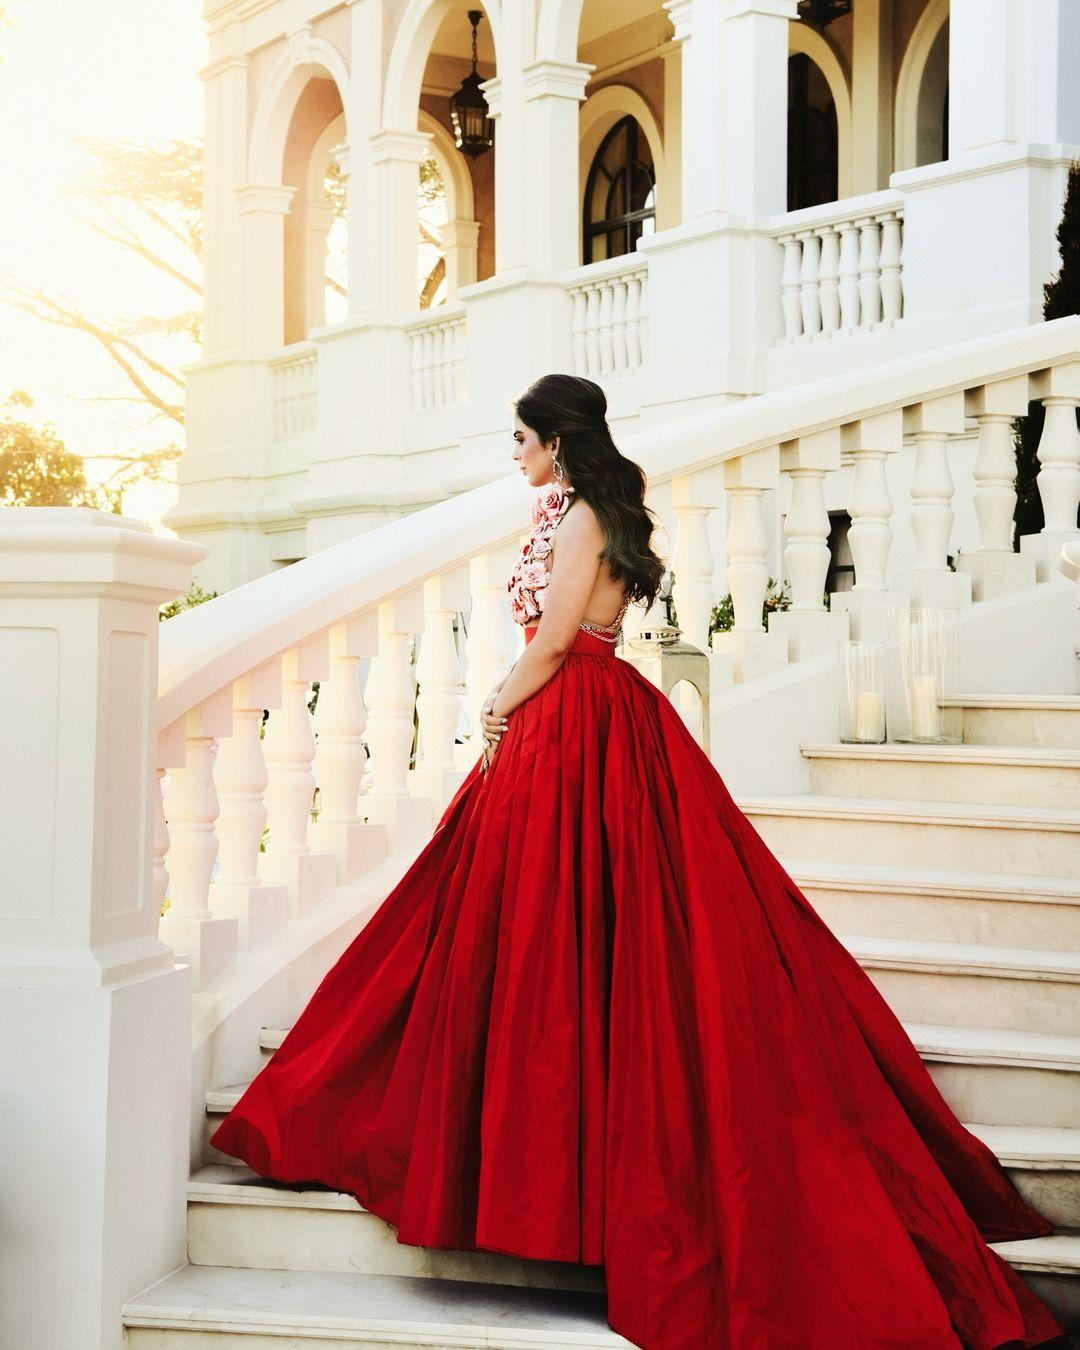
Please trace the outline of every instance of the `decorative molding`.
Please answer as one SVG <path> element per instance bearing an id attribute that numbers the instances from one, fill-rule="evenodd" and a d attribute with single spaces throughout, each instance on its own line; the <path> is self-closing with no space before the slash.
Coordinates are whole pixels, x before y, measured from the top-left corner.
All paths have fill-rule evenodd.
<path id="1" fill-rule="evenodd" d="M 560 97 L 582 101 L 585 97 L 585 87 L 591 74 L 596 68 L 594 64 L 583 62 L 566 62 L 549 59 L 541 59 L 526 65 L 523 69 L 525 100 L 533 100 L 545 97 Z"/>
<path id="2" fill-rule="evenodd" d="M 245 184 L 235 190 L 239 213 L 242 215 L 263 212 L 285 215 L 290 211 L 293 198 L 297 187 L 289 185 L 273 185 Z"/>

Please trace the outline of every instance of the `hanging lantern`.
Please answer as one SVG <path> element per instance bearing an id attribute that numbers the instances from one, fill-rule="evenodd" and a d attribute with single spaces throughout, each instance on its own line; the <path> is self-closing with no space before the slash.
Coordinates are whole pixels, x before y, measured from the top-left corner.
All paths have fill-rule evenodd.
<path id="1" fill-rule="evenodd" d="M 472 72 L 464 78 L 459 89 L 449 100 L 456 147 L 469 157 L 476 158 L 492 148 L 494 141 L 494 120 L 488 114 L 488 105 L 480 87 L 481 81 L 477 71 L 477 25 L 482 15 L 481 10 L 470 10 L 467 14 L 472 27 Z"/>
<path id="2" fill-rule="evenodd" d="M 831 22 L 850 13 L 852 8 L 852 0 L 798 0 L 797 8 L 799 20 L 808 24 L 818 31 L 823 33 Z"/>

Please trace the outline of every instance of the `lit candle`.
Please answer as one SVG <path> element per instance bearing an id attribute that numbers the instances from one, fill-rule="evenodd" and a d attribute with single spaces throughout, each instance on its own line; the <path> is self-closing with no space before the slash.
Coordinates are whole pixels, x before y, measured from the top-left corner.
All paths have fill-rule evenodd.
<path id="1" fill-rule="evenodd" d="M 932 739 L 938 737 L 938 703 L 935 678 L 933 674 L 915 675 L 913 682 L 913 730 L 916 737 L 923 739 Z"/>
<path id="2" fill-rule="evenodd" d="M 885 729 L 884 720 L 884 705 L 882 693 L 872 690 L 862 690 L 857 693 L 855 716 L 855 739 L 861 741 L 883 741 Z"/>

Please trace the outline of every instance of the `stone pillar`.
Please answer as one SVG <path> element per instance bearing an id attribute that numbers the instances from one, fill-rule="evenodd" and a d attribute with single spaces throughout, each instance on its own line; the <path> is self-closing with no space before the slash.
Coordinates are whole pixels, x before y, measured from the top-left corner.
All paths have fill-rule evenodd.
<path id="1" fill-rule="evenodd" d="M 949 60 L 949 160 L 893 173 L 889 184 L 905 193 L 904 260 L 905 326 L 922 325 L 936 346 L 1041 320 L 1044 284 L 1061 265 L 1055 237 L 1070 159 L 1080 156 L 1080 83 L 1074 78 L 1075 55 L 1080 45 L 1080 13 L 1073 0 L 1043 0 L 1033 7 L 1024 0 L 954 0 L 950 7 Z"/>
<path id="2" fill-rule="evenodd" d="M 789 22 L 797 17 L 797 0 L 666 0 L 682 55 L 683 104 L 681 132 L 683 223 L 641 239 L 638 248 L 649 260 L 649 367 L 645 376 L 644 423 L 669 417 L 683 406 L 697 410 L 726 401 L 733 394 L 756 393 L 765 383 L 753 363 L 781 332 L 780 296 L 782 253 L 773 237 L 760 229 L 767 219 L 786 210 L 786 122 Z M 684 299 L 692 293 L 696 302 L 688 309 Z"/>
<path id="3" fill-rule="evenodd" d="M 851 195 L 874 192 L 887 185 L 893 162 L 894 86 L 892 28 L 892 5 L 890 0 L 862 0 L 853 7 L 852 132 Z"/>
<path id="4" fill-rule="evenodd" d="M 0 1345 L 121 1350 L 121 1303 L 185 1261 L 192 1009 L 191 973 L 158 938 L 159 906 L 153 883 L 153 850 L 159 788 L 156 767 L 159 604 L 187 588 L 193 564 L 207 553 L 200 545 L 154 535 L 142 521 L 83 508 L 7 508 L 0 511 L 0 683 L 4 714 L 4 771 L 0 793 L 0 1057 L 4 1104 L 0 1117 L 0 1156 L 4 1157 L 4 1297 L 0 1299 Z M 62 1297 L 54 1273 L 63 1270 Z"/>
<path id="5" fill-rule="evenodd" d="M 378 223 L 376 245 L 379 260 L 376 309 L 382 317 L 393 318 L 416 311 L 419 307 L 417 264 L 417 208 L 419 192 L 419 166 L 432 139 L 432 133 L 411 130 L 383 129 L 370 137 L 375 189 L 373 207 Z"/>
<path id="6" fill-rule="evenodd" d="M 231 22 L 210 34 L 211 61 L 199 72 L 204 84 L 205 144 L 203 187 L 204 221 L 204 285 L 202 351 L 204 358 L 221 351 L 240 349 L 243 338 L 243 269 L 240 265 L 243 244 L 235 193 L 246 182 L 248 73 L 250 60 L 241 47 L 243 25 Z"/>
<path id="7" fill-rule="evenodd" d="M 588 63 L 539 60 L 524 68 L 524 78 L 528 203 L 525 213 L 529 265 L 545 273 L 556 273 L 580 265 L 581 207 L 579 197 L 579 114 L 590 72 L 596 67 Z"/>

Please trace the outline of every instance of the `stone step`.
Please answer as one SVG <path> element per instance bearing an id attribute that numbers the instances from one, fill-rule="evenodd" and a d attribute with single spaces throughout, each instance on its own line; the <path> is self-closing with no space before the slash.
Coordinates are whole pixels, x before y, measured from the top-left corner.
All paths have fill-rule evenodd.
<path id="1" fill-rule="evenodd" d="M 822 860 L 872 858 L 876 863 L 935 866 L 1015 872 L 1080 879 L 1080 812 L 1040 807 L 955 803 L 915 802 L 899 798 L 868 798 L 797 793 L 748 795 L 736 802 L 777 857 Z"/>
<path id="2" fill-rule="evenodd" d="M 398 1243 L 392 1229 L 348 1194 L 308 1183 L 289 1185 L 267 1180 L 244 1166 L 209 1165 L 192 1174 L 188 1187 L 188 1259 L 192 1264 L 296 1270 L 323 1270 L 470 1280 L 557 1289 L 604 1289 L 599 1269 L 572 1263 L 526 1261 L 494 1253 L 445 1252 Z M 1007 1126 L 978 1123 L 965 1126 L 993 1150 L 1023 1196 L 1058 1227 L 1080 1228 L 1080 1129 Z"/>
<path id="3" fill-rule="evenodd" d="M 1061 693 L 1036 695 L 987 693 L 982 695 L 971 694 L 943 700 L 944 705 L 963 708 L 963 737 L 966 742 L 980 744 L 1017 745 L 1080 749 L 1080 694 Z"/>
<path id="4" fill-rule="evenodd" d="M 1080 950 L 1080 880 L 940 867 L 918 867 L 851 860 L 787 860 L 786 870 L 834 932 L 893 938 L 912 938 L 950 942 L 976 942 L 1002 946 L 1026 946 L 1075 952 Z"/>
<path id="5" fill-rule="evenodd" d="M 608 1327 L 605 1293 L 543 1290 L 451 1280 L 342 1272 L 239 1269 L 188 1264 L 127 1302 L 123 1310 L 126 1350 L 202 1350 L 246 1346 L 304 1350 L 369 1346 L 381 1350 L 428 1350 L 432 1347 L 496 1350 L 553 1350 L 560 1347 L 625 1347 L 633 1344 Z"/>
<path id="6" fill-rule="evenodd" d="M 527 1260 L 495 1252 L 459 1252 L 398 1243 L 394 1229 L 346 1193 L 310 1184 L 287 1185 L 265 1179 L 244 1166 L 210 1165 L 192 1174 L 188 1187 L 188 1260 L 197 1265 L 334 1271 L 458 1280 L 551 1289 L 604 1291 L 603 1271 L 598 1267 L 566 1262 Z"/>
<path id="7" fill-rule="evenodd" d="M 895 743 L 864 745 L 838 743 L 805 744 L 800 750 L 809 763 L 809 790 L 814 794 L 888 798 L 920 801 L 998 803 L 1014 806 L 1041 806 L 1080 811 L 1080 748 L 1059 748 L 963 744 L 922 745 Z"/>
<path id="8" fill-rule="evenodd" d="M 840 934 L 840 939 L 867 973 L 899 1018 L 959 1026 L 1008 1028 L 1036 1032 L 1043 1031 L 1080 1036 L 1080 952 L 999 947 L 976 943 L 954 943 Z"/>
<path id="9" fill-rule="evenodd" d="M 904 1021 L 904 1027 L 949 1106 L 961 1120 L 1013 1126 L 1076 1127 L 1080 1101 L 1080 1037 L 996 1028 L 962 1027 Z"/>
<path id="10" fill-rule="evenodd" d="M 983 1122 L 989 1125 L 1069 1127 L 1077 1125 L 1080 1096 L 1080 1036 L 991 1028 L 952 1026 L 904 1020 L 903 1026 L 953 1110 L 963 1120 Z M 205 1104 L 209 1118 L 224 1114 L 238 1101 L 246 1083 L 208 1091 Z M 262 1028 L 259 1044 L 268 1052 L 280 1045 L 288 1031 L 281 1028 Z M 225 1154 L 214 1159 L 226 1161 Z"/>

